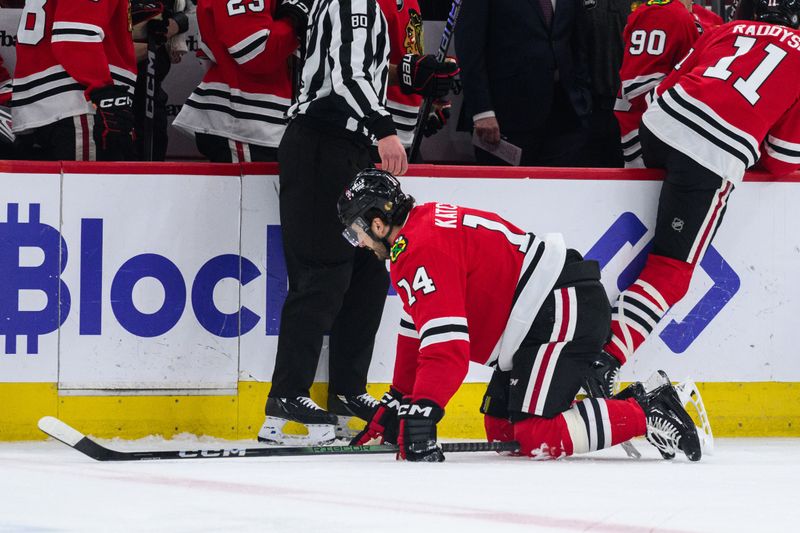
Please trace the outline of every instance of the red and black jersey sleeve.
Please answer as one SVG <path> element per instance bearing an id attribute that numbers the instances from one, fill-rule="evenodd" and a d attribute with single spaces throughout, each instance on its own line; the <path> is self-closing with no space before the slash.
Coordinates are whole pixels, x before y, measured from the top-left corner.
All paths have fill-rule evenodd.
<path id="1" fill-rule="evenodd" d="M 3 64 L 2 56 L 0 58 L 0 105 L 8 105 L 12 95 L 12 82 L 10 74 Z"/>
<path id="2" fill-rule="evenodd" d="M 760 165 L 775 175 L 783 175 L 788 174 L 800 168 L 800 100 L 798 100 L 778 121 L 770 130 L 763 142 L 760 161 Z"/>
<path id="3" fill-rule="evenodd" d="M 130 39 L 130 30 L 119 36 L 121 28 L 114 25 L 113 20 L 122 16 L 120 9 L 125 8 L 126 19 L 128 2 L 121 0 L 72 0 L 58 2 L 55 9 L 51 41 L 53 55 L 70 76 L 87 88 L 87 94 L 96 88 L 111 85 L 113 81 L 109 66 L 110 60 L 106 53 L 105 39 Z"/>
<path id="4" fill-rule="evenodd" d="M 466 292 L 467 274 L 464 261 L 457 247 L 457 239 L 450 242 L 433 240 L 422 243 L 408 242 L 406 250 L 391 267 L 392 281 L 403 302 L 405 312 L 398 341 L 393 385 L 403 393 L 410 393 L 413 399 L 429 399 L 444 407 L 460 386 L 467 372 L 470 358 L 470 341 L 466 309 Z M 398 239 L 406 238 L 402 234 Z"/>
<path id="5" fill-rule="evenodd" d="M 233 3 L 228 0 L 214 0 L 213 13 L 218 37 L 230 55 L 242 69 L 251 74 L 265 74 L 280 68 L 285 68 L 287 59 L 298 48 L 298 41 L 294 28 L 287 19 L 274 19 L 269 7 L 275 2 L 262 1 L 263 10 L 254 10 L 251 5 L 247 6 L 243 3 Z"/>

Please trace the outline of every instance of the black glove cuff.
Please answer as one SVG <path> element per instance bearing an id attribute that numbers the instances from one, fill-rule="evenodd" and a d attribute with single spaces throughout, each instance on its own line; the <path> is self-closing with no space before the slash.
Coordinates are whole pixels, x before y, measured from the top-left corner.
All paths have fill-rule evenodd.
<path id="1" fill-rule="evenodd" d="M 365 119 L 365 123 L 367 130 L 379 140 L 389 136 L 397 134 L 395 126 L 391 116 L 380 114 L 375 112 Z"/>
<path id="2" fill-rule="evenodd" d="M 413 74 L 415 68 L 415 64 L 419 56 L 412 54 L 405 54 L 397 66 L 399 83 L 401 91 L 405 94 L 415 94 Z"/>
<path id="3" fill-rule="evenodd" d="M 186 14 L 182 12 L 179 12 L 172 15 L 171 17 L 176 23 L 178 27 L 178 33 L 185 33 L 189 28 L 189 20 Z"/>
<path id="4" fill-rule="evenodd" d="M 118 107 L 124 107 L 132 105 L 132 100 L 128 91 L 124 87 L 113 85 L 109 85 L 92 90 L 89 95 L 92 102 L 99 108 L 104 109 Z"/>
<path id="5" fill-rule="evenodd" d="M 444 410 L 431 400 L 423 399 L 401 405 L 399 413 L 399 417 L 407 420 L 411 419 L 432 421 L 434 424 L 439 422 L 444 416 Z"/>
<path id="6" fill-rule="evenodd" d="M 298 32 L 303 31 L 307 25 L 308 21 L 309 11 L 308 6 L 301 0 L 282 0 L 276 9 L 275 18 L 289 18 L 292 22 Z"/>

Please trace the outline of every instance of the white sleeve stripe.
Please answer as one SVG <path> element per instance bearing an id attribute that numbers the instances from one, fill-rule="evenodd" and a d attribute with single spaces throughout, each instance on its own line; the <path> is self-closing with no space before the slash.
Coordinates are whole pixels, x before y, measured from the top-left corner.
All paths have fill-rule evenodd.
<path id="1" fill-rule="evenodd" d="M 768 135 L 767 139 L 767 143 L 775 148 L 787 153 L 795 152 L 796 154 L 800 155 L 800 143 L 795 143 L 783 140 L 776 137 L 772 135 Z"/>
<path id="2" fill-rule="evenodd" d="M 415 339 L 419 339 L 419 336 L 415 329 L 404 327 L 402 324 L 400 328 L 398 331 L 398 335 L 406 337 Z"/>
<path id="3" fill-rule="evenodd" d="M 772 158 L 785 163 L 794 164 L 800 164 L 800 152 L 796 151 L 791 151 L 781 148 L 777 145 L 770 142 L 765 143 L 766 153 Z"/>
<path id="4" fill-rule="evenodd" d="M 624 98 L 629 100 L 647 92 L 659 84 L 661 80 L 665 78 L 666 74 L 664 73 L 651 73 L 653 74 L 641 75 L 629 80 L 624 80 L 622 83 L 622 94 Z"/>
<path id="5" fill-rule="evenodd" d="M 51 43 L 66 42 L 100 43 L 104 40 L 98 35 L 80 35 L 68 34 L 70 35 L 63 34 L 57 35 L 53 34 L 51 38 Z"/>
<path id="6" fill-rule="evenodd" d="M 414 338 L 419 338 L 419 335 L 414 324 L 412 317 L 403 311 L 401 311 L 400 324 L 399 334 L 407 337 Z"/>
<path id="7" fill-rule="evenodd" d="M 99 26 L 91 24 L 75 22 L 53 22 L 53 32 L 65 30 L 66 31 L 80 31 L 86 33 L 93 33 L 98 35 L 102 38 L 104 38 L 104 30 Z"/>
<path id="8" fill-rule="evenodd" d="M 55 22 L 52 29 L 51 42 L 75 42 L 98 43 L 104 41 L 104 32 L 102 28 L 98 26 L 90 24 L 73 22 Z"/>
<path id="9" fill-rule="evenodd" d="M 245 38 L 239 42 L 229 47 L 228 50 L 232 57 L 238 61 L 241 56 L 249 55 L 253 48 L 261 47 L 262 51 L 266 44 L 267 39 L 269 36 L 269 30 L 265 29 L 261 29 Z"/>
<path id="10" fill-rule="evenodd" d="M 420 344 L 420 349 L 423 349 L 434 344 L 458 340 L 469 342 L 469 336 L 467 332 L 450 331 L 428 336 L 423 339 Z"/>
<path id="11" fill-rule="evenodd" d="M 432 319 L 425 323 L 419 330 L 420 335 L 424 336 L 431 328 L 435 328 L 443 326 L 461 326 L 465 327 L 468 326 L 466 317 L 441 317 Z"/>

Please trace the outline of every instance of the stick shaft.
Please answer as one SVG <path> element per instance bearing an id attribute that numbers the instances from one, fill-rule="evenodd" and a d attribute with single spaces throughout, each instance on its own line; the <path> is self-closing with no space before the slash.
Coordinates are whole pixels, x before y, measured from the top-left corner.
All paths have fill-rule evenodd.
<path id="1" fill-rule="evenodd" d="M 453 0 L 436 55 L 436 60 L 440 62 L 444 61 L 447 56 L 450 46 L 457 19 L 461 8 L 462 0 Z M 422 138 L 421 130 L 424 123 L 431 111 L 433 103 L 433 97 L 425 97 L 422 103 L 415 128 L 412 143 L 409 154 L 409 163 L 414 162 L 419 154 Z"/>
<path id="2" fill-rule="evenodd" d="M 161 450 L 126 452 L 110 449 L 98 443 L 55 417 L 44 417 L 39 422 L 39 428 L 45 433 L 95 460 L 102 461 L 133 461 L 171 459 L 198 459 L 284 456 L 285 457 L 331 455 L 359 455 L 392 454 L 397 453 L 399 449 L 396 445 L 349 446 L 316 446 L 235 448 L 172 450 Z M 458 452 L 515 451 L 519 449 L 519 444 L 515 442 L 458 442 L 441 444 L 442 450 L 448 453 Z"/>

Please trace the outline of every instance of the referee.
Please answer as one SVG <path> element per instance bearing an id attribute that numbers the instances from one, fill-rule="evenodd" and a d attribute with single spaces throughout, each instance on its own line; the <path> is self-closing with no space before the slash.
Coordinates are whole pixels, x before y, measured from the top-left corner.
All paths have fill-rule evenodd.
<path id="1" fill-rule="evenodd" d="M 365 379 L 389 284 L 386 268 L 365 248 L 353 248 L 341 236 L 342 226 L 337 217 L 336 203 L 340 194 L 360 170 L 372 166 L 369 148 L 374 137 L 377 141 L 382 168 L 394 174 L 404 175 L 408 167 L 406 155 L 385 104 L 390 48 L 387 23 L 375 0 L 317 0 L 311 9 L 303 54 L 303 63 L 298 101 L 288 110 L 290 121 L 277 152 L 280 166 L 280 212 L 284 250 L 289 280 L 288 294 L 283 307 L 272 388 L 266 403 L 266 420 L 259 433 L 259 440 L 281 444 L 295 443 L 316 444 L 333 440 L 337 417 L 321 409 L 309 397 L 325 332 L 330 332 L 331 390 L 352 407 L 353 414 L 369 420 L 378 403 L 366 393 Z M 308 436 L 287 435 L 281 431 L 287 420 L 307 425 Z"/>

